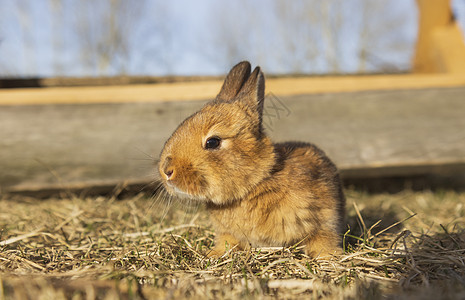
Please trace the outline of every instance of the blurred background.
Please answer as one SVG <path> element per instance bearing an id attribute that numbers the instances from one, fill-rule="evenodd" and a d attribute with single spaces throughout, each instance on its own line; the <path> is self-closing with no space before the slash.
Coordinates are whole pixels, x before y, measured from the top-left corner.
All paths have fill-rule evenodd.
<path id="1" fill-rule="evenodd" d="M 125 1 L 121 0 L 0 0 L 0 77 L 52 77 L 69 76 L 73 77 L 135 75 L 161 76 L 172 75 L 221 75 L 238 61 L 246 59 L 264 68 L 268 74 L 306 74 L 393 73 L 410 71 L 417 36 L 418 16 L 415 0 L 309 0 L 287 1 L 283 0 L 227 1 L 201 0 L 197 1 L 181 0 L 168 1 L 152 0 Z M 465 24 L 465 0 L 452 0 L 452 8 L 457 21 L 463 28 Z"/>
<path id="2" fill-rule="evenodd" d="M 259 0 L 251 1 L 177 0 L 169 1 L 147 0 L 0 0 L 0 192 L 32 193 L 101 187 L 107 191 L 122 183 L 132 182 L 138 188 L 156 180 L 158 156 L 165 142 L 179 123 L 216 96 L 226 72 L 239 61 L 249 60 L 253 66 L 260 65 L 267 77 L 264 122 L 268 133 L 274 141 L 296 140 L 315 143 L 323 149 L 338 166 L 347 185 L 357 181 L 365 184 L 369 179 L 382 189 L 390 188 L 383 179 L 400 178 L 401 189 L 410 179 L 420 177 L 420 187 L 430 187 L 430 176 L 441 177 L 442 182 L 458 182 L 454 186 L 465 186 L 465 121 L 463 117 L 465 86 L 465 0 Z"/>

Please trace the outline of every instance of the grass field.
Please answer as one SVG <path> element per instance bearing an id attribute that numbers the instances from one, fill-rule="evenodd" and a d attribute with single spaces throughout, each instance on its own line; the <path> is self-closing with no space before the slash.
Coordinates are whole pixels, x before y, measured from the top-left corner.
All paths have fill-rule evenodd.
<path id="1" fill-rule="evenodd" d="M 4 198 L 0 200 L 0 299 L 265 299 L 321 299 L 378 299 L 382 298 L 427 299 L 465 299 L 465 193 L 449 191 L 429 192 L 416 192 L 406 191 L 396 194 L 369 194 L 348 189 L 348 220 L 350 231 L 345 236 L 346 254 L 328 259 L 310 259 L 300 252 L 299 245 L 288 248 L 254 249 L 249 252 L 233 252 L 217 260 L 209 260 L 204 256 L 212 246 L 214 234 L 209 226 L 206 214 L 202 207 L 189 209 L 188 214 L 177 205 L 167 209 L 166 205 L 144 195 L 118 201 L 115 197 L 101 197 L 95 198 L 68 196 L 57 199 Z"/>

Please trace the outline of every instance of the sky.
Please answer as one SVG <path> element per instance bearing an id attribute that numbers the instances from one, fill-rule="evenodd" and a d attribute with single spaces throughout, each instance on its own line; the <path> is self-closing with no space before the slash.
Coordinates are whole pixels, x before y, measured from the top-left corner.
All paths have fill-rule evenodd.
<path id="1" fill-rule="evenodd" d="M 177 75 L 221 75 L 239 60 L 250 60 L 253 65 L 260 65 L 269 74 L 326 74 L 337 73 L 400 72 L 409 70 L 416 38 L 417 14 L 414 0 L 300 0 L 288 1 L 282 0 L 228 1 L 206 0 L 174 0 L 170 1 L 152 0 L 125 1 L 115 0 L 0 0 L 0 77 L 108 76 L 121 75 L 147 75 L 154 76 Z M 453 9 L 461 26 L 465 29 L 465 0 L 453 0 Z"/>

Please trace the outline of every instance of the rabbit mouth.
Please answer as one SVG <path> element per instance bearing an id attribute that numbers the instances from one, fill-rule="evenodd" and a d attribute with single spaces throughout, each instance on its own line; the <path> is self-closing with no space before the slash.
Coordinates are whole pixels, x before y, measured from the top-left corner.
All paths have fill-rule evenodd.
<path id="1" fill-rule="evenodd" d="M 173 183 L 169 181 L 165 181 L 165 183 L 167 187 L 167 191 L 174 196 L 175 196 L 180 199 L 187 200 L 195 200 L 199 201 L 206 200 L 206 198 L 202 196 L 198 195 L 194 195 L 179 188 Z"/>

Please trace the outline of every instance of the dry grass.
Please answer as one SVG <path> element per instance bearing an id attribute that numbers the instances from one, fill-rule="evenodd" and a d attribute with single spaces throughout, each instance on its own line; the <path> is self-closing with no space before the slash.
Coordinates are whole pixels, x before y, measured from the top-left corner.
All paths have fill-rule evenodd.
<path id="1" fill-rule="evenodd" d="M 394 195 L 383 194 L 371 195 L 348 190 L 348 212 L 351 231 L 345 237 L 347 243 L 346 254 L 328 259 L 310 259 L 300 252 L 298 247 L 267 249 L 231 253 L 217 260 L 209 260 L 204 256 L 212 246 L 213 234 L 209 227 L 205 212 L 200 208 L 190 215 L 179 209 L 166 210 L 162 205 L 151 206 L 153 201 L 142 195 L 129 199 L 70 197 L 40 201 L 34 199 L 6 198 L 0 200 L 0 299 L 180 299 L 184 298 L 201 299 L 281 299 L 314 298 L 377 299 L 381 297 L 431 299 L 465 297 L 465 194 L 453 192 L 404 192 Z"/>

